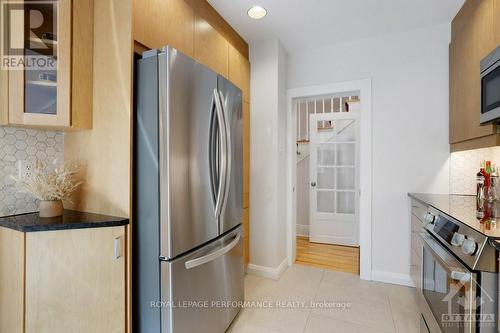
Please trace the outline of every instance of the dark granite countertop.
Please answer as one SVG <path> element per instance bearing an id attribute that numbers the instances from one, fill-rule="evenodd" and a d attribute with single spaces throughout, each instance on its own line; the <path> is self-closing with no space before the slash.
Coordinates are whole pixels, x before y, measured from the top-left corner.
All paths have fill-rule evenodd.
<path id="1" fill-rule="evenodd" d="M 500 221 L 498 212 L 500 212 L 500 203 L 496 203 L 493 209 L 497 218 L 487 222 L 481 223 L 479 219 L 476 216 L 476 197 L 469 195 L 451 195 L 435 194 L 409 193 L 408 195 L 413 198 L 438 210 L 446 215 L 459 221 L 465 224 L 491 238 L 500 239 Z"/>
<path id="2" fill-rule="evenodd" d="M 64 210 L 63 216 L 48 218 L 43 218 L 39 217 L 38 213 L 30 213 L 0 217 L 0 227 L 4 227 L 16 230 L 22 232 L 33 232 L 46 231 L 89 228 L 110 227 L 127 225 L 130 222 L 128 218 L 117 217 L 91 213 L 69 210 Z"/>

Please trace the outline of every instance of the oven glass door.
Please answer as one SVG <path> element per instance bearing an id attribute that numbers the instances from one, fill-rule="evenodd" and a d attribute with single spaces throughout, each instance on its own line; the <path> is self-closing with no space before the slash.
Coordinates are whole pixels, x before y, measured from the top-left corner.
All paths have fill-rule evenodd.
<path id="1" fill-rule="evenodd" d="M 497 67 L 486 74 L 483 75 L 481 81 L 481 113 L 486 113 L 492 111 L 496 109 L 500 109 L 500 63 Z"/>
<path id="2" fill-rule="evenodd" d="M 475 328 L 475 320 L 473 319 L 475 315 L 475 294 L 473 288 L 475 275 L 467 270 L 443 247 L 435 240 L 428 236 L 424 238 L 423 263 L 422 273 L 423 277 L 423 295 L 433 314 L 437 323 L 444 333 L 466 332 L 473 332 Z"/>

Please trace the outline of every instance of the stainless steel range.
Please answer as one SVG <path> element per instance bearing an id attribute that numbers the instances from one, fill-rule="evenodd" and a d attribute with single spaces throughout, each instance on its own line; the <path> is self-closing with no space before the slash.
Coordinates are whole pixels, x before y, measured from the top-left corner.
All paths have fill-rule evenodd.
<path id="1" fill-rule="evenodd" d="M 498 267 L 496 250 L 490 243 L 488 237 L 467 225 L 442 213 L 434 208 L 430 207 L 427 212 L 421 234 L 421 238 L 423 246 L 422 265 L 422 280 L 421 311 L 424 321 L 421 328 L 421 332 L 441 332 L 445 333 L 466 332 L 497 332 Z"/>

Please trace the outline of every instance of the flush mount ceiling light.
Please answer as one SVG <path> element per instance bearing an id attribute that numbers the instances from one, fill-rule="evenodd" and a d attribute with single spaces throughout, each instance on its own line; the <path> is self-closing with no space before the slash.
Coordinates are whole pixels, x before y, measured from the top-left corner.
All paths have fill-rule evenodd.
<path id="1" fill-rule="evenodd" d="M 264 18 L 267 14 L 267 10 L 264 8 L 260 6 L 254 6 L 247 10 L 247 12 L 248 16 L 253 19 L 260 19 Z"/>

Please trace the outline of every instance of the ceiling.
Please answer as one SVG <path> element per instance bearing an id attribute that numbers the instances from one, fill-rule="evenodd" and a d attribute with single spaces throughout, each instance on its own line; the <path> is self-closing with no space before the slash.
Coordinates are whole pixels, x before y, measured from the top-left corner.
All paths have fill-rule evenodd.
<path id="1" fill-rule="evenodd" d="M 299 48 L 317 47 L 344 42 L 351 40 L 362 39 L 390 33 L 395 33 L 451 21 L 465 0 L 311 0 L 207 0 L 249 44 L 271 38 L 278 38 L 289 53 Z M 247 15 L 247 10 L 254 5 L 260 5 L 268 10 L 268 14 L 263 20 L 252 20 Z"/>

